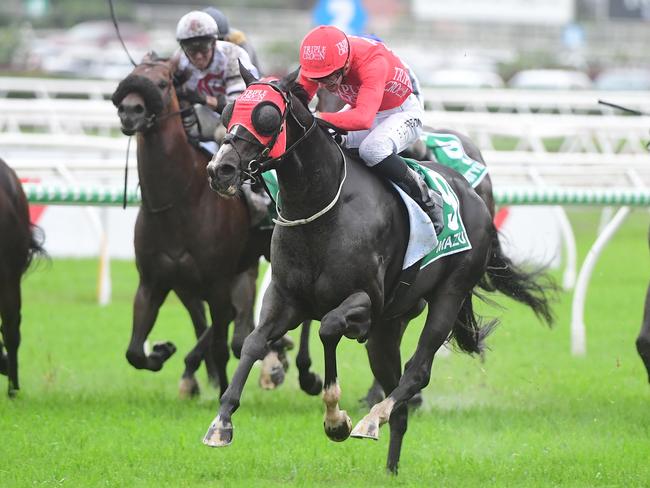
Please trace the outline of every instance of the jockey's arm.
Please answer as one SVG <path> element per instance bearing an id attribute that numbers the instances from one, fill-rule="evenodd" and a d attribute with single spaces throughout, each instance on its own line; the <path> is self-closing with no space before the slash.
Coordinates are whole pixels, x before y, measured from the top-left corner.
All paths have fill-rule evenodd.
<path id="1" fill-rule="evenodd" d="M 349 110 L 330 113 L 322 113 L 321 118 L 335 126 L 349 131 L 364 130 L 370 129 L 382 103 L 389 66 L 386 60 L 378 57 L 374 59 L 363 67 L 363 71 L 360 75 L 361 83 L 357 97 L 355 106 Z"/>
<path id="2" fill-rule="evenodd" d="M 252 64 L 247 52 L 242 48 L 234 44 L 223 41 L 219 42 L 227 44 L 227 50 L 228 60 L 224 76 L 225 95 L 226 103 L 233 101 L 247 88 L 239 70 L 239 62 L 255 76 L 259 76 L 257 70 Z"/>
<path id="3" fill-rule="evenodd" d="M 298 79 L 298 83 L 303 87 L 308 95 L 308 101 L 311 101 L 316 94 L 318 87 L 318 83 L 315 82 L 303 76 L 301 71 Z"/>
<path id="4" fill-rule="evenodd" d="M 227 103 L 227 99 L 225 95 L 221 94 L 217 97 L 207 95 L 205 103 L 208 107 L 217 112 L 221 113 Z"/>

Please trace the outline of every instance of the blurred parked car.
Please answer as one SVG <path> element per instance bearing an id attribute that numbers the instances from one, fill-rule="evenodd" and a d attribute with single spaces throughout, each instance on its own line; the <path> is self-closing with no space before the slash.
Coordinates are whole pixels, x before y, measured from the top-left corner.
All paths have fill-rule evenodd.
<path id="1" fill-rule="evenodd" d="M 120 44 L 113 25 L 110 21 L 94 21 L 80 23 L 66 31 L 34 38 L 27 47 L 26 59 L 29 69 L 42 71 L 58 75 L 84 77 L 119 79 L 129 73 L 132 68 L 127 55 Z M 119 25 L 121 34 L 132 56 L 139 61 L 143 53 L 150 48 L 151 39 L 149 34 L 143 27 L 130 23 L 124 23 Z"/>
<path id="2" fill-rule="evenodd" d="M 581 71 L 557 69 L 538 69 L 534 70 L 523 70 L 518 72 L 510 79 L 508 84 L 511 88 L 522 89 L 568 90 L 573 90 L 588 89 L 592 88 L 592 84 L 591 80 L 587 74 Z"/>
<path id="3" fill-rule="evenodd" d="M 61 34 L 55 35 L 48 38 L 48 42 L 61 46 L 81 46 L 106 47 L 112 43 L 119 42 L 117 36 L 114 25 L 109 21 L 88 21 L 77 24 Z M 146 48 L 150 41 L 148 32 L 142 27 L 136 24 L 125 22 L 119 24 L 120 33 L 127 46 Z"/>
<path id="4" fill-rule="evenodd" d="M 602 71 L 596 78 L 594 82 L 596 88 L 600 90 L 646 90 L 650 91 L 650 70 L 638 68 L 616 68 Z"/>
<path id="5" fill-rule="evenodd" d="M 432 71 L 420 81 L 423 86 L 451 88 L 503 88 L 504 82 L 500 75 L 491 71 L 464 69 L 456 68 L 458 69 L 437 69 Z"/>

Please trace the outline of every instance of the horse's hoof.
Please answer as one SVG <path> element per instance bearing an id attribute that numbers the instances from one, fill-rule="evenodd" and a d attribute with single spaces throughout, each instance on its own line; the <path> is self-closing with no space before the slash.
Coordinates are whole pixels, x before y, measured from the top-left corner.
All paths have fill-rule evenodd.
<path id="1" fill-rule="evenodd" d="M 259 384 L 262 389 L 271 390 L 276 388 L 284 382 L 285 374 L 283 366 L 279 359 L 277 352 L 272 351 L 267 354 L 262 363 L 262 369 L 260 375 Z"/>
<path id="2" fill-rule="evenodd" d="M 379 438 L 379 425 L 376 420 L 372 420 L 368 418 L 370 416 L 366 416 L 358 423 L 352 431 L 350 435 L 354 438 L 365 438 L 369 439 L 378 440 Z"/>
<path id="3" fill-rule="evenodd" d="M 168 342 L 158 342 L 153 345 L 152 352 L 151 354 L 157 356 L 161 362 L 164 362 L 170 358 L 176 351 L 175 345 L 171 342 L 167 341 Z"/>
<path id="4" fill-rule="evenodd" d="M 218 415 L 210 426 L 204 438 L 202 443 L 210 447 L 222 447 L 230 445 L 232 443 L 233 435 L 233 425 L 229 422 L 224 423 Z"/>
<path id="5" fill-rule="evenodd" d="M 306 393 L 313 396 L 319 395 L 322 391 L 323 387 L 323 383 L 321 378 L 317 374 L 313 373 L 309 373 L 303 377 L 299 377 L 299 381 L 301 389 Z"/>
<path id="6" fill-rule="evenodd" d="M 346 440 L 350 435 L 352 428 L 352 424 L 350 418 L 345 410 L 341 410 L 340 414 L 345 420 L 335 425 L 328 425 L 324 421 L 324 428 L 325 432 L 329 439 L 335 442 L 341 442 Z"/>
<path id="7" fill-rule="evenodd" d="M 9 388 L 8 391 L 8 397 L 12 399 L 17 397 L 19 390 L 11 388 Z"/>
<path id="8" fill-rule="evenodd" d="M 179 397 L 182 399 L 189 399 L 197 397 L 200 395 L 200 389 L 199 385 L 197 381 L 193 376 L 188 378 L 182 378 L 179 384 Z"/>

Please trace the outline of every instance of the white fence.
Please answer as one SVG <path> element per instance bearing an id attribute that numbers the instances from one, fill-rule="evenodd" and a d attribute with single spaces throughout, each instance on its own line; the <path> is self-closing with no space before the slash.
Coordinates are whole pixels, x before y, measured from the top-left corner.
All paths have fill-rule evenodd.
<path id="1" fill-rule="evenodd" d="M 584 302 L 590 277 L 600 253 L 630 212 L 630 205 L 646 205 L 650 186 L 650 159 L 644 147 L 650 125 L 650 118 L 613 115 L 612 109 L 596 104 L 601 92 L 530 92 L 506 90 L 427 90 L 423 93 L 432 110 L 427 111 L 425 122 L 430 126 L 451 128 L 468 134 L 479 144 L 490 169 L 497 197 L 502 203 L 521 204 L 539 203 L 540 195 L 545 194 L 544 204 L 557 205 L 554 211 L 562 233 L 566 266 L 563 283 L 568 289 L 574 285 L 576 275 L 575 238 L 562 204 L 590 204 L 623 206 L 603 228 L 581 268 L 574 293 L 572 324 L 572 353 L 581 355 L 586 352 L 583 316 Z M 75 185 L 83 187 L 96 183 L 110 186 L 119 194 L 125 162 L 127 137 L 101 137 L 120 133 L 116 111 L 108 99 L 116 86 L 116 82 L 109 82 L 0 78 L 0 155 L 16 168 L 20 176 L 38 179 L 42 184 Z M 641 111 L 650 112 L 650 93 L 610 93 L 606 99 Z M 105 245 L 105 223 L 95 209 L 88 209 L 88 218 Z M 129 188 L 132 195 L 137 185 L 134 146 L 129 173 Z M 496 140 L 503 143 L 504 139 L 511 141 L 515 151 L 495 151 Z M 605 200 L 606 188 L 617 188 L 618 194 Z M 560 152 L 548 152 L 551 144 L 559 146 Z M 603 187 L 594 195 L 593 187 Z M 31 96 L 31 99 L 10 97 Z"/>
<path id="2" fill-rule="evenodd" d="M 429 109 L 436 110 L 494 111 L 523 113 L 542 112 L 556 112 L 564 114 L 580 114 L 589 113 L 614 114 L 616 109 L 597 104 L 598 99 L 602 98 L 650 114 L 650 92 L 627 92 L 577 91 L 566 92 L 541 90 L 483 89 L 450 89 L 423 87 L 422 92 Z M 30 97 L 53 99 L 68 98 L 80 98 L 97 100 L 109 99 L 118 84 L 114 81 L 96 80 L 72 80 L 4 77 L 0 77 L 0 98 L 15 97 L 23 98 Z"/>

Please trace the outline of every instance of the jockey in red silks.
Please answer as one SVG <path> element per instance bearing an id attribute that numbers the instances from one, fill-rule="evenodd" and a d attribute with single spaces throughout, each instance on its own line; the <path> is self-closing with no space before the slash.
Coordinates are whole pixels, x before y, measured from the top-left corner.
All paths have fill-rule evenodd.
<path id="1" fill-rule="evenodd" d="M 442 200 L 439 194 L 428 188 L 420 176 L 408 166 L 398 154 L 417 141 L 421 133 L 423 109 L 414 92 L 408 69 L 395 54 L 382 43 L 368 38 L 349 36 L 334 26 L 320 26 L 307 33 L 300 46 L 300 82 L 312 99 L 320 85 L 337 95 L 350 106 L 349 110 L 332 113 L 321 113 L 316 115 L 337 127 L 349 131 L 344 144 L 349 148 L 358 148 L 360 157 L 372 169 L 395 183 L 419 204 L 431 220 L 437 233 L 443 229 Z"/>

